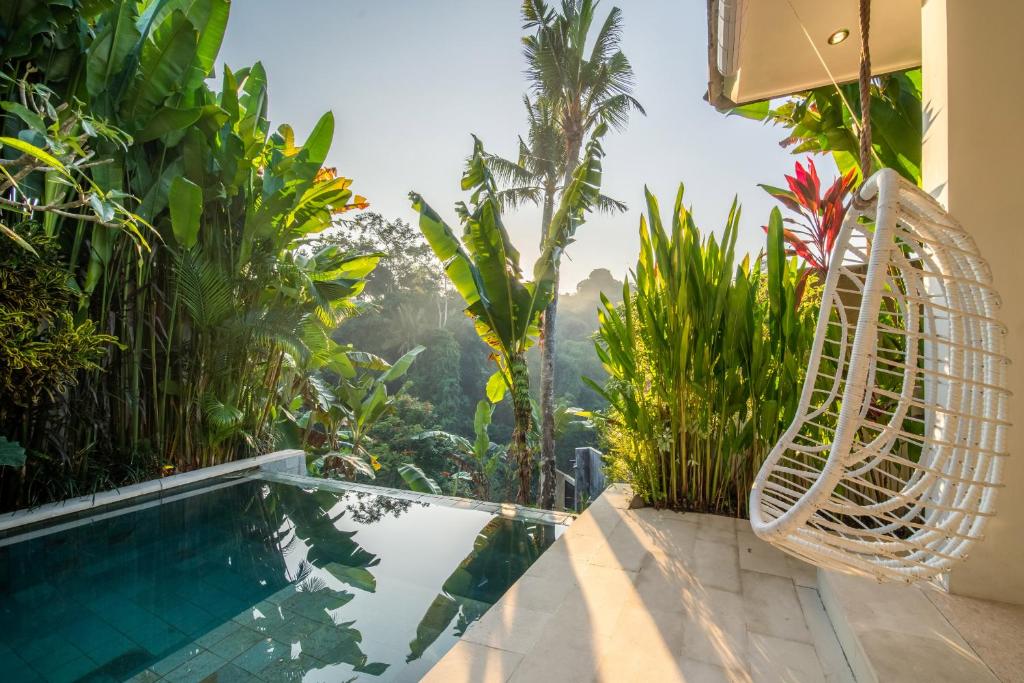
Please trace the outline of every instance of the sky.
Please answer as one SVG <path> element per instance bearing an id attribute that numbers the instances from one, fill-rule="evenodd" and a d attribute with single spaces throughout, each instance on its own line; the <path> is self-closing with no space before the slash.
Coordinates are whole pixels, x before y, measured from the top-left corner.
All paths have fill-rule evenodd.
<path id="1" fill-rule="evenodd" d="M 368 198 L 372 209 L 391 219 L 417 220 L 406 196 L 416 190 L 454 227 L 458 224 L 452 205 L 465 196 L 458 187 L 464 161 L 472 150 L 471 132 L 481 137 L 488 151 L 515 158 L 518 135 L 527 132 L 522 97 L 527 88 L 520 39 L 523 33 L 516 0 L 234 0 L 220 60 L 235 69 L 261 60 L 268 73 L 272 123 L 290 123 L 301 141 L 325 111 L 333 111 L 337 125 L 328 164 L 354 180 L 353 189 Z M 784 130 L 718 113 L 702 99 L 706 89 L 707 69 L 705 2 L 693 0 L 602 0 L 597 10 L 600 18 L 615 4 L 624 14 L 623 48 L 636 73 L 636 93 L 648 116 L 634 115 L 625 132 L 610 132 L 605 141 L 603 192 L 630 205 L 627 214 L 592 216 L 579 232 L 562 265 L 561 291 L 570 291 L 595 268 L 605 267 L 621 279 L 635 263 L 645 183 L 658 197 L 667 220 L 679 183 L 685 183 L 685 200 L 701 230 L 721 232 L 734 196 L 743 206 L 738 252 L 759 252 L 764 242 L 762 227 L 775 203 L 756 183 L 783 185 L 796 159 L 778 146 Z M 528 273 L 539 250 L 540 211 L 531 207 L 504 216 Z"/>

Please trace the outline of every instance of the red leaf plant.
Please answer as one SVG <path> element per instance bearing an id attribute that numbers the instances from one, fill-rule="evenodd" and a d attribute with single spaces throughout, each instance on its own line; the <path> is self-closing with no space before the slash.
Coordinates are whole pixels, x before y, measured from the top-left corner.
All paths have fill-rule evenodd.
<path id="1" fill-rule="evenodd" d="M 784 238 L 789 248 L 787 253 L 797 255 L 810 266 L 801 279 L 801 290 L 808 274 L 814 271 L 822 280 L 827 272 L 837 236 L 850 204 L 849 200 L 856 177 L 855 169 L 838 179 L 822 194 L 820 181 L 813 160 L 808 157 L 806 169 L 798 160 L 795 165 L 795 176 L 785 176 L 789 190 L 762 184 L 762 188 L 799 217 L 783 219 L 791 227 L 784 230 Z"/>

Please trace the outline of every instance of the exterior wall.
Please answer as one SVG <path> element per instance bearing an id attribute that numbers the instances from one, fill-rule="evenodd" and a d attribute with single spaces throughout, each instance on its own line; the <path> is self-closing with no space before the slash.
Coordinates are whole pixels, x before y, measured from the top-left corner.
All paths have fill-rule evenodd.
<path id="1" fill-rule="evenodd" d="M 1024 605 L 1024 448 L 1017 446 L 1024 435 L 1024 300 L 1024 229 L 1021 206 L 1024 193 L 1019 167 L 1024 161 L 1024 46 L 1019 34 L 1024 22 L 1024 3 L 1019 0 L 987 0 L 981 3 L 964 0 L 924 0 L 922 11 L 922 59 L 925 120 L 923 159 L 923 185 L 971 232 L 992 268 L 997 287 L 1003 298 L 1002 319 L 1009 326 L 1008 349 L 1014 363 L 1009 372 L 1010 389 L 1015 393 L 1008 412 L 1015 427 L 1010 429 L 1007 442 L 1011 454 L 1003 471 L 1006 485 L 997 498 L 998 515 L 988 524 L 985 540 L 976 547 L 969 558 L 950 574 L 950 591 L 955 593 Z"/>

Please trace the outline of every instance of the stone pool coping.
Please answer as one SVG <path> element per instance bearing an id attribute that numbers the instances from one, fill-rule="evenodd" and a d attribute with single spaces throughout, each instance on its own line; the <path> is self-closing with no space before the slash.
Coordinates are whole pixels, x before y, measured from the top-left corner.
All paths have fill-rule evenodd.
<path id="1" fill-rule="evenodd" d="M 248 470 L 260 470 L 274 472 L 305 472 L 305 456 L 302 450 L 289 449 L 182 473 L 101 492 L 0 515 L 0 532 L 7 532 L 22 527 L 133 500 L 142 497 L 156 494 L 161 496 L 184 487 L 226 475 L 244 472 Z"/>
<path id="2" fill-rule="evenodd" d="M 474 509 L 504 517 L 558 525 L 569 525 L 576 516 L 569 513 L 536 509 L 518 505 L 493 503 L 464 498 L 422 493 L 355 482 L 319 479 L 306 475 L 305 453 L 301 450 L 290 449 L 199 469 L 101 492 L 0 515 L 0 534 L 8 535 L 23 527 L 57 521 L 61 518 L 96 511 L 114 505 L 122 505 L 143 497 L 156 496 L 160 498 L 179 492 L 182 488 L 227 475 L 259 471 L 272 479 L 300 485 L 315 486 L 328 489 L 370 493 L 401 499 L 465 509 Z"/>
<path id="3" fill-rule="evenodd" d="M 576 516 L 566 512 L 541 509 L 506 503 L 494 503 L 459 497 L 422 493 L 412 491 L 356 482 L 320 479 L 303 475 L 280 472 L 267 472 L 265 479 L 301 485 L 311 485 L 328 490 L 369 493 L 399 499 L 462 509 L 473 509 L 507 518 L 558 525 L 570 525 Z"/>

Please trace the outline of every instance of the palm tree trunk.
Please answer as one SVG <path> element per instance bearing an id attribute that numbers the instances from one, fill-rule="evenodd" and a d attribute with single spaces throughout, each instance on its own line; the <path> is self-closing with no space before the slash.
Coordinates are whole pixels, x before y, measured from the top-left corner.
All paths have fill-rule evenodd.
<path id="1" fill-rule="evenodd" d="M 520 353 L 511 358 L 509 365 L 512 384 L 511 393 L 514 415 L 514 426 L 511 437 L 510 452 L 518 467 L 519 483 L 517 502 L 524 505 L 528 503 L 532 486 L 532 477 L 533 457 L 528 444 L 528 437 L 532 421 L 532 409 L 529 393 L 529 374 L 524 354 Z"/>
<path id="2" fill-rule="evenodd" d="M 560 267 L 560 263 L 556 265 L 552 298 L 543 315 L 540 340 L 541 346 L 541 380 L 540 403 L 542 434 L 541 454 L 542 468 L 542 487 L 539 504 L 543 509 L 552 509 L 554 501 L 556 452 L 554 411 L 555 407 L 554 386 L 555 364 L 555 339 Z M 569 139 L 568 144 L 568 151 L 562 187 L 564 191 L 570 184 L 578 162 L 582 139 Z M 551 218 L 550 213 L 545 224 L 544 239 L 546 239 Z"/>
<path id="3" fill-rule="evenodd" d="M 555 474 L 554 407 L 554 333 L 557 313 L 558 273 L 556 268 L 552 303 L 544 311 L 542 320 L 540 338 L 541 355 L 540 404 L 542 423 L 541 466 L 541 488 L 539 506 L 545 509 L 552 509 L 554 501 Z M 542 222 L 542 248 L 549 229 L 553 211 L 555 189 L 550 187 L 545 192 Z"/>

